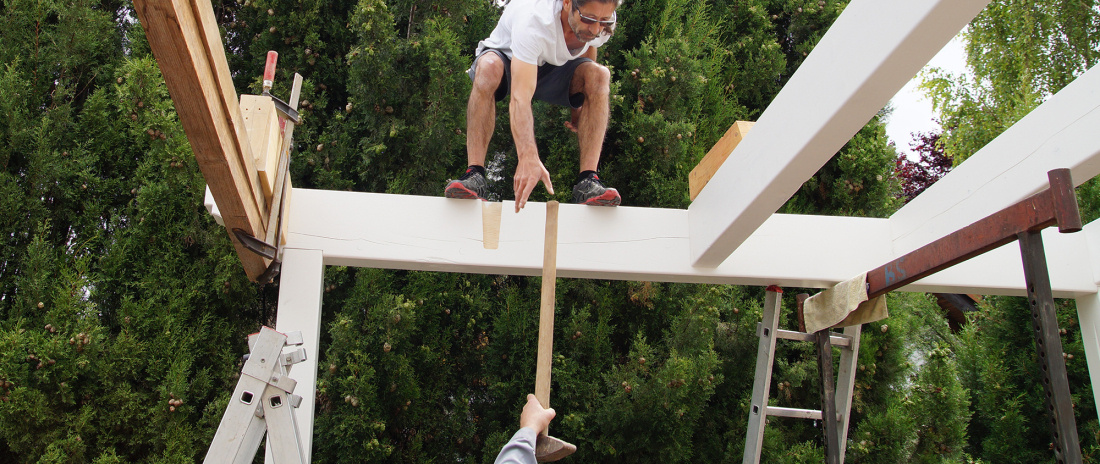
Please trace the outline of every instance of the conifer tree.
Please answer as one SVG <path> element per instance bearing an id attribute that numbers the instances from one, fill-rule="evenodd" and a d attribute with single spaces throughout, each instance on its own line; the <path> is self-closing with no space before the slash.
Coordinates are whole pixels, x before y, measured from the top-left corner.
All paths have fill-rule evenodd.
<path id="1" fill-rule="evenodd" d="M 193 461 L 200 458 L 217 425 L 225 402 L 217 399 L 232 389 L 237 361 L 245 349 L 244 335 L 257 328 L 262 317 L 255 288 L 246 282 L 226 234 L 201 207 L 203 183 L 156 64 L 149 54 L 140 26 L 128 20 L 130 6 L 114 1 L 40 2 L 11 1 L 0 6 L 0 91 L 6 92 L 0 102 L 0 231 L 3 235 L 0 268 L 0 462 L 118 462 Z"/>

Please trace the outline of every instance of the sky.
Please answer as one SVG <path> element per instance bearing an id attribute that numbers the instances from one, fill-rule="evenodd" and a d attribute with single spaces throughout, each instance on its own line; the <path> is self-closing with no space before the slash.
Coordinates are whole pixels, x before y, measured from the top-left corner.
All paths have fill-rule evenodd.
<path id="1" fill-rule="evenodd" d="M 935 122 L 932 107 L 930 102 L 917 87 L 919 83 L 919 78 L 914 78 L 899 91 L 891 100 L 894 106 L 894 110 L 886 125 L 886 130 L 888 138 L 893 141 L 899 153 L 913 154 L 910 145 L 913 140 L 912 133 L 917 132 L 930 132 L 940 130 L 939 125 Z M 926 67 L 939 67 L 952 74 L 962 74 L 965 70 L 965 53 L 960 37 L 956 36 L 936 55 L 931 59 Z"/>

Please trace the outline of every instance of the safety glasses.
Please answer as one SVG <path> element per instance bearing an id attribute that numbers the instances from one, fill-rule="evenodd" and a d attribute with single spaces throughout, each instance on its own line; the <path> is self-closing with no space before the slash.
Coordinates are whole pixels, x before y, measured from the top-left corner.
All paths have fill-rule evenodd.
<path id="1" fill-rule="evenodd" d="M 588 25 L 598 24 L 605 28 L 613 29 L 616 23 L 616 15 L 614 12 L 610 20 L 602 20 L 588 16 L 580 12 L 575 0 L 572 4 L 572 10 L 576 12 L 583 24 Z"/>

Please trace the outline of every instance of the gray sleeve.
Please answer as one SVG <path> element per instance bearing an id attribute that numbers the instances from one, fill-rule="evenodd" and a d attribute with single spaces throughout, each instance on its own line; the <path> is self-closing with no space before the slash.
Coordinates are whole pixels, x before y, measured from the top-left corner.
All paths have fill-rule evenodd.
<path id="1" fill-rule="evenodd" d="M 521 428 L 502 449 L 495 460 L 495 464 L 507 464 L 511 463 L 522 464 L 536 464 L 535 452 L 536 434 L 534 429 L 530 428 Z"/>

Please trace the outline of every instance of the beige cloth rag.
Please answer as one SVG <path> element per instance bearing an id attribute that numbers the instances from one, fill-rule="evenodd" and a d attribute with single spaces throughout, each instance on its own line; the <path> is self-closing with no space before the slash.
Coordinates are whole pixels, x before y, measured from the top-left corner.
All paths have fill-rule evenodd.
<path id="1" fill-rule="evenodd" d="M 865 273 L 852 279 L 838 284 L 833 287 L 815 295 L 806 300 L 803 305 L 804 322 L 808 333 L 813 333 L 826 328 L 852 326 L 876 321 L 886 318 L 888 313 L 884 294 L 868 301 L 867 286 L 867 277 Z"/>

